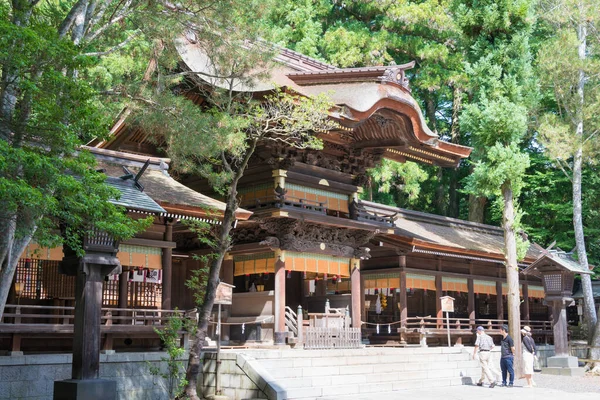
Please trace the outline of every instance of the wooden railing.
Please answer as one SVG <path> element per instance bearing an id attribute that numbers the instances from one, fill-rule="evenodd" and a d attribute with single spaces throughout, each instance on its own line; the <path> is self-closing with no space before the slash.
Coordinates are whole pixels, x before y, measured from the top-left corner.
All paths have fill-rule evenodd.
<path id="1" fill-rule="evenodd" d="M 389 336 L 398 336 L 399 342 L 405 342 L 408 337 L 418 337 L 422 345 L 425 345 L 428 337 L 445 337 L 448 333 L 448 326 L 453 341 L 457 343 L 461 343 L 463 337 L 468 337 L 474 334 L 477 326 L 483 326 L 488 334 L 493 335 L 500 335 L 500 330 L 501 326 L 509 322 L 505 320 L 493 319 L 479 319 L 471 320 L 467 318 L 449 318 L 447 323 L 446 318 L 439 318 L 430 316 L 418 317 L 410 317 L 400 323 L 396 322 L 388 324 L 384 323 L 363 325 L 363 335 L 369 336 L 376 341 L 376 338 L 383 336 L 389 339 Z M 530 326 L 535 337 L 541 337 L 545 339 L 553 335 L 552 326 L 551 322 L 547 321 L 543 321 L 521 320 L 521 326 L 528 325 Z"/>
<path id="2" fill-rule="evenodd" d="M 326 214 L 328 206 L 326 202 L 318 202 L 286 195 L 282 196 L 274 195 L 251 199 L 242 202 L 240 206 L 248 210 L 253 211 L 262 209 L 277 208 L 291 208 L 314 212 L 321 214 Z"/>
<path id="3" fill-rule="evenodd" d="M 457 331 L 474 331 L 478 326 L 482 326 L 488 331 L 492 333 L 499 333 L 502 325 L 508 324 L 508 320 L 490 319 L 479 319 L 471 320 L 467 318 L 449 318 L 448 320 L 450 329 Z M 436 330 L 446 330 L 448 326 L 445 318 L 440 318 L 427 316 L 425 317 L 410 317 L 406 319 L 405 327 L 410 330 L 421 329 L 425 329 L 432 332 Z M 552 323 L 549 321 L 543 321 L 521 320 L 521 326 L 528 325 L 531 327 L 533 334 L 541 334 L 545 335 L 552 334 Z"/>
<path id="4" fill-rule="evenodd" d="M 301 210 L 326 215 L 333 215 L 341 218 L 352 219 L 358 221 L 372 223 L 377 225 L 394 226 L 396 214 L 383 209 L 377 209 L 371 206 L 365 208 L 359 201 L 358 203 L 353 201 L 349 203 L 349 213 L 341 212 L 330 209 L 327 202 L 319 202 L 291 196 L 275 194 L 273 195 L 250 199 L 241 202 L 241 207 L 253 211 L 264 209 L 277 208 Z"/>
<path id="5" fill-rule="evenodd" d="M 12 351 L 19 351 L 21 339 L 30 336 L 39 336 L 60 334 L 73 335 L 74 307 L 58 306 L 20 305 L 7 304 L 0 324 L 0 335 L 12 335 Z M 195 313 L 176 310 L 103 308 L 101 309 L 101 331 L 105 338 L 104 350 L 110 350 L 112 346 L 112 336 L 139 337 L 149 337 L 154 338 L 158 337 L 155 330 L 165 326 L 171 316 L 178 314 L 185 318 L 195 320 Z M 181 332 L 182 339 L 186 340 L 187 336 L 185 332 Z"/>

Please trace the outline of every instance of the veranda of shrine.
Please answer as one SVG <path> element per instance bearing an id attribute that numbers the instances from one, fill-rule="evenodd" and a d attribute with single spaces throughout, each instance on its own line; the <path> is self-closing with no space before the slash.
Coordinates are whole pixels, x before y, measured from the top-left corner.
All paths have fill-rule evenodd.
<path id="1" fill-rule="evenodd" d="M 233 234 L 234 245 L 222 265 L 221 281 L 234 285 L 233 304 L 223 308 L 223 344 L 294 344 L 306 329 L 346 326 L 361 330 L 358 338 L 373 343 L 417 343 L 425 337 L 429 344 L 445 343 L 447 325 L 439 298 L 447 295 L 455 298 L 455 309 L 448 320 L 453 342 L 471 343 L 475 326 L 482 325 L 495 335 L 507 318 L 503 233 L 501 228 L 376 204 L 358 199 L 368 169 L 385 158 L 453 168 L 471 153 L 469 148 L 442 141 L 428 129 L 404 73 L 412 64 L 369 68 L 339 69 L 283 48 L 277 58 L 279 64 L 268 81 L 304 97 L 327 93 L 336 105 L 331 114 L 341 128 L 323 135 L 324 150 L 299 150 L 271 144 L 259 146 L 239 186 L 241 207 L 236 214 L 238 221 Z M 94 154 L 112 184 L 124 193 L 119 201 L 134 217 L 154 215 L 154 224 L 145 232 L 120 244 L 118 256 L 124 271 L 103 282 L 102 345 L 105 350 L 147 349 L 159 346 L 154 328 L 164 324 L 168 316 L 177 311 L 194 318 L 194 299 L 185 282 L 200 263 L 193 256 L 207 252 L 183 221 L 196 218 L 216 224 L 224 208 L 205 180 L 190 176 L 179 183 L 168 174 L 169 159 L 162 157 L 150 135 L 129 124 L 127 112 L 121 113 L 107 141 L 92 141 L 87 148 Z M 61 351 L 70 349 L 73 331 L 74 278 L 58 273 L 63 249 L 41 249 L 32 242 L 20 260 L 8 306 L 0 325 L 0 349 L 15 352 Z M 537 340 L 552 341 L 551 311 L 544 301 L 544 284 L 532 275 L 520 275 L 522 325 L 530 325 Z M 183 38 L 178 45 L 183 67 L 198 72 L 206 68 L 201 50 L 191 38 Z M 538 258 L 543 249 L 533 243 L 519 266 L 524 269 Z M 265 81 L 252 88 L 239 88 L 263 95 L 274 87 Z M 192 101 L 203 102 L 199 89 L 184 93 Z M 193 81 L 198 85 L 210 85 L 199 77 Z"/>

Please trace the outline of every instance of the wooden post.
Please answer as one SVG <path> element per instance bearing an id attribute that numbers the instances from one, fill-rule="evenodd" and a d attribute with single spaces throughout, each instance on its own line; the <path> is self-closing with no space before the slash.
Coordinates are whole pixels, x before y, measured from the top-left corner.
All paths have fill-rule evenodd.
<path id="1" fill-rule="evenodd" d="M 528 322 L 529 324 L 530 318 L 530 310 L 529 303 L 528 288 L 528 284 L 523 282 L 522 286 L 523 304 L 523 320 Z"/>
<path id="2" fill-rule="evenodd" d="M 468 303 L 469 325 L 469 329 L 475 329 L 475 323 L 476 315 L 475 308 L 474 285 L 474 281 L 471 277 L 467 279 L 468 295 Z"/>
<path id="3" fill-rule="evenodd" d="M 496 289 L 497 311 L 497 319 L 501 321 L 501 324 L 504 319 L 503 297 L 502 282 L 498 281 L 496 283 Z"/>
<path id="4" fill-rule="evenodd" d="M 362 323 L 361 320 L 362 315 L 361 304 L 361 300 L 362 296 L 360 292 L 361 291 L 360 266 L 360 259 L 350 259 L 351 277 L 351 292 L 352 316 L 351 314 L 353 328 L 361 328 Z"/>
<path id="5" fill-rule="evenodd" d="M 407 281 L 407 275 L 405 270 L 406 266 L 406 255 L 399 255 L 399 265 L 400 269 L 399 278 L 400 288 L 399 299 L 400 307 L 399 311 L 400 315 L 400 328 L 406 328 L 406 322 L 408 313 L 407 310 L 407 289 L 406 285 Z"/>
<path id="6" fill-rule="evenodd" d="M 232 255 L 226 255 L 222 263 L 221 269 L 223 272 L 223 280 L 225 283 L 233 285 L 234 275 L 234 263 Z M 223 343 L 228 344 L 230 340 L 230 325 L 221 325 L 221 339 Z M 226 319 L 230 316 L 231 310 L 231 305 L 223 305 L 223 313 L 222 317 Z"/>
<path id="7" fill-rule="evenodd" d="M 104 278 L 99 265 L 87 264 L 87 268 L 83 267 L 78 269 L 76 281 L 75 306 L 75 316 L 73 346 L 73 354 L 72 379 L 82 380 L 93 379 L 98 379 L 99 375 L 100 326 L 101 322 L 101 313 L 102 291 Z M 83 270 L 87 270 L 87 275 Z"/>
<path id="8" fill-rule="evenodd" d="M 440 299 L 443 295 L 442 284 L 442 275 L 435 275 L 436 298 L 436 327 L 440 330 L 443 326 L 443 315 L 441 303 Z"/>
<path id="9" fill-rule="evenodd" d="M 118 308 L 124 309 L 128 308 L 128 280 L 129 272 L 124 267 L 121 274 L 119 274 L 119 291 Z M 128 324 L 124 317 L 128 316 L 126 311 L 120 311 L 119 314 L 122 319 L 119 320 L 118 324 Z"/>
<path id="10" fill-rule="evenodd" d="M 172 308 L 171 300 L 172 286 L 172 248 L 162 248 L 162 301 L 161 308 L 167 310 Z M 164 241 L 171 242 L 173 237 L 173 219 L 167 218 L 165 222 L 165 226 Z"/>
<path id="11" fill-rule="evenodd" d="M 303 346 L 303 310 L 301 305 L 299 305 L 297 309 L 297 327 L 298 331 L 297 340 L 298 347 L 302 348 Z"/>
<path id="12" fill-rule="evenodd" d="M 285 296 L 286 291 L 285 287 L 286 281 L 285 260 L 283 252 L 278 255 L 279 259 L 275 263 L 275 280 L 274 315 L 275 319 L 274 334 L 274 343 L 281 345 L 285 344 L 285 305 L 286 307 Z"/>

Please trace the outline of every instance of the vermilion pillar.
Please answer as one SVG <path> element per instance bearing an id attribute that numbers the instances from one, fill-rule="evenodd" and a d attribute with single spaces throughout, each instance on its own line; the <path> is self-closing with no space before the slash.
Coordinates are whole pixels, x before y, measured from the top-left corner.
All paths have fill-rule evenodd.
<path id="1" fill-rule="evenodd" d="M 275 264 L 275 274 L 274 278 L 275 280 L 274 309 L 274 343 L 284 345 L 286 335 L 285 328 L 285 308 L 286 304 L 285 300 L 286 284 L 286 276 L 284 256 L 285 255 L 281 254 Z"/>

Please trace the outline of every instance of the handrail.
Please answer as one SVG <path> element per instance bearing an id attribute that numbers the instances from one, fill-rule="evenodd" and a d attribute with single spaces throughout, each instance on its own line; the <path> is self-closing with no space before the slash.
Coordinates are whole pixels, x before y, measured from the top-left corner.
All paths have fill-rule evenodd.
<path id="1" fill-rule="evenodd" d="M 8 311 L 4 313 L 0 325 L 17 325 L 24 324 L 24 319 L 27 324 L 48 325 L 73 325 L 75 307 L 69 306 L 51 306 L 29 305 L 19 305 L 9 304 L 5 306 Z M 108 308 L 101 308 L 101 320 L 103 325 L 111 325 L 116 322 L 122 325 L 163 325 L 170 316 L 178 314 L 184 317 L 188 318 L 188 313 L 183 310 L 149 309 Z M 48 313 L 43 313 L 40 311 L 48 311 Z M 23 312 L 29 310 L 34 312 Z"/>

